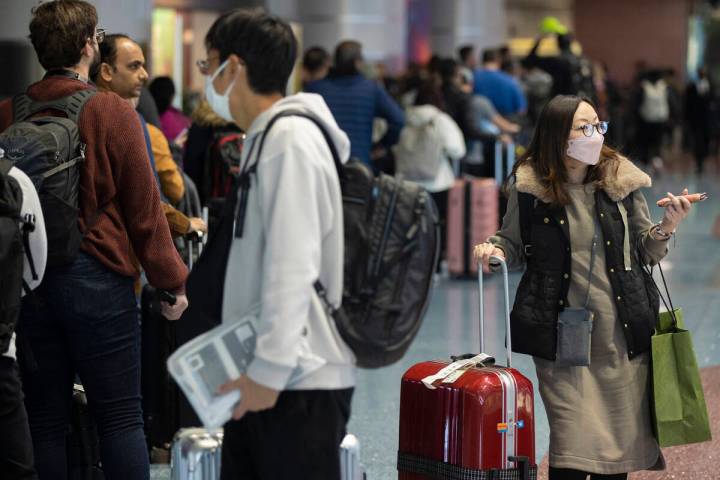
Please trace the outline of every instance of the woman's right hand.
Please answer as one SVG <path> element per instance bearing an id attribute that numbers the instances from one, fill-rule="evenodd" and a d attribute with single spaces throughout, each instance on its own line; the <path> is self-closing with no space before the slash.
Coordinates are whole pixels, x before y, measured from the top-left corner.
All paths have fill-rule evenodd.
<path id="1" fill-rule="evenodd" d="M 505 259 L 505 255 L 503 251 L 491 243 L 487 242 L 475 246 L 473 251 L 473 255 L 476 263 L 481 262 L 484 267 L 489 267 L 490 257 L 493 256 L 497 256 Z"/>

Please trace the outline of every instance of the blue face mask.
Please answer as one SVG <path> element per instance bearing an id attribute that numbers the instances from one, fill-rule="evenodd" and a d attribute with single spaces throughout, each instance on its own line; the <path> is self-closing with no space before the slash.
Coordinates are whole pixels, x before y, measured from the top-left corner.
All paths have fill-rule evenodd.
<path id="1" fill-rule="evenodd" d="M 234 120 L 230 112 L 229 95 L 235 83 L 235 78 L 230 84 L 224 93 L 220 94 L 216 92 L 213 83 L 219 74 L 224 70 L 230 60 L 228 58 L 215 72 L 211 77 L 206 77 L 205 90 L 205 96 L 210 106 L 215 113 L 228 122 L 233 122 Z"/>

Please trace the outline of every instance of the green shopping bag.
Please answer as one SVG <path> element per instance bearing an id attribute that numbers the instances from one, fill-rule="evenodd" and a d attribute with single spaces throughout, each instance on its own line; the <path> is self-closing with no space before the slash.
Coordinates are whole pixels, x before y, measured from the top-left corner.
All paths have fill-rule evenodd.
<path id="1" fill-rule="evenodd" d="M 663 274 L 663 280 L 671 309 L 660 313 L 655 333 L 652 337 L 652 373 L 654 424 L 659 446 L 666 447 L 694 443 L 711 440 L 711 432 L 706 404 L 690 332 L 684 329 L 682 310 L 673 308 Z"/>

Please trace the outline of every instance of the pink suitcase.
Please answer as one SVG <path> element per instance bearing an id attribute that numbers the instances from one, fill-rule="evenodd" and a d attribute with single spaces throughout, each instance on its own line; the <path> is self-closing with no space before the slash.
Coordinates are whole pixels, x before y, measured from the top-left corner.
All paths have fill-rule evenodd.
<path id="1" fill-rule="evenodd" d="M 499 188 L 496 180 L 489 178 L 463 178 L 457 180 L 449 192 L 448 197 L 447 230 L 447 254 L 448 270 L 452 276 L 462 276 L 473 275 L 477 273 L 477 267 L 472 257 L 472 250 L 474 246 L 487 240 L 488 237 L 496 233 L 499 226 Z"/>

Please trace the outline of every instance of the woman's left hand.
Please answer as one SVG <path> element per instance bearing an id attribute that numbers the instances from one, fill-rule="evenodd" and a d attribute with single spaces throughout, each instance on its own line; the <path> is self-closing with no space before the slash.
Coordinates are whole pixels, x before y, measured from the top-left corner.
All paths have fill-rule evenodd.
<path id="1" fill-rule="evenodd" d="M 690 202 L 682 196 L 677 197 L 668 191 L 668 198 L 670 198 L 671 202 L 665 209 L 665 213 L 661 222 L 661 227 L 663 231 L 669 233 L 675 231 L 678 226 L 688 215 L 692 207 Z M 685 188 L 681 195 L 687 195 L 689 189 Z"/>

